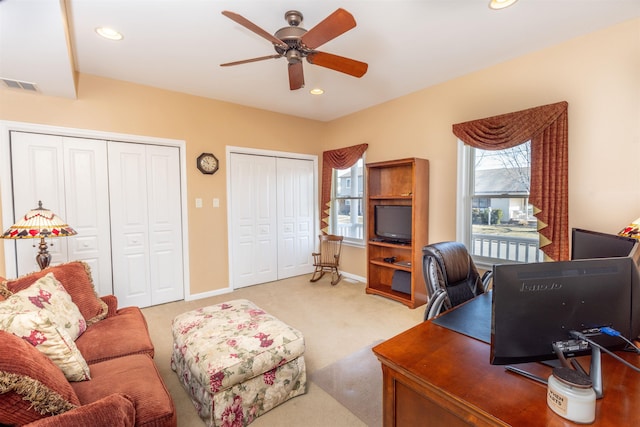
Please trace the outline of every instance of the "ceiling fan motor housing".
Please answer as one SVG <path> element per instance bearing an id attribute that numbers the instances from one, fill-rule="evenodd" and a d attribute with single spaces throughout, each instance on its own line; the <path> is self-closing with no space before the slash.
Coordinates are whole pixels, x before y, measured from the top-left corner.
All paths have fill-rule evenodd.
<path id="1" fill-rule="evenodd" d="M 277 38 L 287 44 L 288 48 L 284 48 L 278 45 L 274 45 L 276 52 L 281 55 L 285 55 L 289 51 L 292 49 L 297 50 L 302 56 L 306 56 L 301 41 L 301 37 L 308 31 L 305 29 L 300 27 L 294 26 L 290 26 L 288 27 L 284 27 L 278 30 L 274 35 Z"/>

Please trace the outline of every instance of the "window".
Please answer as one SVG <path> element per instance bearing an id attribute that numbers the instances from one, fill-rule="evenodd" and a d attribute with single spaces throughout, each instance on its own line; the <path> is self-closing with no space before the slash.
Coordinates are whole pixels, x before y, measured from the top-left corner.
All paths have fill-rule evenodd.
<path id="1" fill-rule="evenodd" d="M 485 267 L 506 260 L 520 262 L 534 262 L 542 260 L 537 229 L 537 221 L 533 214 L 533 207 L 529 204 L 531 147 L 529 142 L 504 150 L 485 150 L 464 145 L 460 142 L 460 155 L 458 205 L 458 240 L 464 242 L 476 262 Z"/>
<path id="2" fill-rule="evenodd" d="M 356 244 L 364 244 L 364 228 L 363 224 L 364 204 L 364 162 L 362 157 L 352 167 L 345 169 L 333 169 L 333 177 L 330 219 L 330 233 L 344 236 L 344 241 Z"/>

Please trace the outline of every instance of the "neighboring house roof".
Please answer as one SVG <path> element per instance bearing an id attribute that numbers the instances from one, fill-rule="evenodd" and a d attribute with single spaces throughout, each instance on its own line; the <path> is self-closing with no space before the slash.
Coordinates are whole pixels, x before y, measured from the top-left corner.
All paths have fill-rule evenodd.
<path id="1" fill-rule="evenodd" d="M 351 177 L 351 168 L 346 168 L 348 169 L 343 169 L 337 170 L 337 172 L 338 178 L 342 179 L 343 178 L 347 178 Z M 358 177 L 362 177 L 363 173 L 363 167 L 359 166 L 358 169 L 357 173 Z"/>
<path id="2" fill-rule="evenodd" d="M 352 174 L 351 173 L 351 168 L 337 170 L 338 180 L 342 181 L 346 179 L 351 178 Z M 340 193 L 336 196 L 349 196 L 351 190 L 344 185 L 340 185 L 338 188 L 343 191 Z M 357 169 L 357 178 L 360 183 L 363 178 L 363 167 L 359 166 Z M 359 196 L 362 196 L 362 193 L 360 191 Z"/>
<path id="3" fill-rule="evenodd" d="M 518 168 L 504 168 L 496 169 L 476 170 L 475 181 L 475 193 L 478 195 L 499 195 L 511 193 L 521 194 L 525 195 L 529 193 L 530 167 L 520 167 Z"/>

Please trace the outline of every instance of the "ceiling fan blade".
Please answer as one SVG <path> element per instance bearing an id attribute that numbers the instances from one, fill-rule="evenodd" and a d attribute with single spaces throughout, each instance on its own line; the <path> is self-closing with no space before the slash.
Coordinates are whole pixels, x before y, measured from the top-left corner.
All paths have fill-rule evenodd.
<path id="1" fill-rule="evenodd" d="M 302 43 L 309 49 L 314 49 L 335 38 L 356 26 L 356 21 L 350 13 L 340 7 L 334 12 L 314 27 L 307 31 L 301 38 Z"/>
<path id="2" fill-rule="evenodd" d="M 328 53 L 320 52 L 313 52 L 308 54 L 307 59 L 309 63 L 327 68 L 356 77 L 362 77 L 367 72 L 368 64 L 363 62 Z"/>
<path id="3" fill-rule="evenodd" d="M 290 90 L 296 90 L 304 87 L 303 64 L 301 60 L 297 62 L 292 64 L 288 64 L 288 72 L 289 76 Z"/>
<path id="4" fill-rule="evenodd" d="M 230 19 L 243 26 L 251 31 L 268 40 L 274 44 L 282 47 L 286 49 L 288 47 L 286 43 L 272 35 L 247 19 L 240 15 L 230 11 L 222 11 L 222 14 Z"/>
<path id="5" fill-rule="evenodd" d="M 272 55 L 260 57 L 249 59 L 232 62 L 221 64 L 219 65 L 222 66 L 232 66 L 237 65 L 254 62 L 270 59 L 276 59 L 282 57 L 282 55 L 275 54 L 273 55 Z"/>

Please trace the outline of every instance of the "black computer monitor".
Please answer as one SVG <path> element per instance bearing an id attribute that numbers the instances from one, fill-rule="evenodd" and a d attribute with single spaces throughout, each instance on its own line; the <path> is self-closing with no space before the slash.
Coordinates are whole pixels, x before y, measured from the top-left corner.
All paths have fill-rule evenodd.
<path id="1" fill-rule="evenodd" d="M 636 243 L 637 239 L 593 231 L 583 229 L 573 228 L 572 233 L 571 260 L 582 259 L 597 258 L 620 257 L 628 256 Z"/>
<path id="2" fill-rule="evenodd" d="M 506 264 L 494 266 L 491 331 L 491 364 L 512 364 L 556 359 L 551 343 L 573 340 L 568 331 L 575 330 L 581 332 L 590 328 L 608 326 L 613 328 L 628 338 L 636 337 L 640 329 L 640 317 L 632 310 L 633 302 L 639 299 L 638 260 L 640 252 L 636 246 L 629 257 L 607 258 L 524 264 Z M 621 339 L 604 335 L 591 338 L 602 346 L 614 349 L 625 345 Z M 574 354 L 586 354 L 590 352 L 587 347 L 580 347 Z"/>

